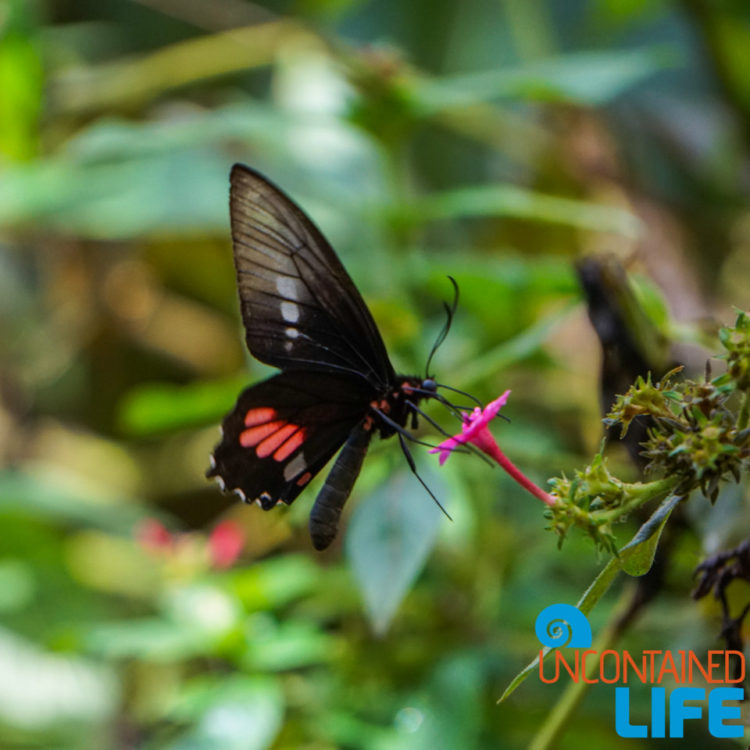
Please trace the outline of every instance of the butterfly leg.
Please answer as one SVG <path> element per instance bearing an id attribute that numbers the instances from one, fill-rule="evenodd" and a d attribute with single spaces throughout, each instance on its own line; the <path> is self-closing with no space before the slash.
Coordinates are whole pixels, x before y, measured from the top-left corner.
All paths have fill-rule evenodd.
<path id="1" fill-rule="evenodd" d="M 410 469 L 440 509 L 451 522 L 453 519 L 428 486 L 418 473 L 416 467 L 413 457 L 403 436 L 400 432 L 398 436 L 402 451 L 406 459 Z"/>
<path id="2" fill-rule="evenodd" d="M 309 521 L 309 528 L 313 544 L 316 550 L 324 550 L 331 544 L 337 534 L 339 520 L 345 503 L 360 472 L 372 433 L 360 424 L 351 434 L 337 458 L 312 508 Z"/>

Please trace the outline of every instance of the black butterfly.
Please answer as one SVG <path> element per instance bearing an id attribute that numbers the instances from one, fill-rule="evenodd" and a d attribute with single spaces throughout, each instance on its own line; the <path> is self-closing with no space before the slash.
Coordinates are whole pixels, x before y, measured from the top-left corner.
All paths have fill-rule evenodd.
<path id="1" fill-rule="evenodd" d="M 262 175 L 238 163 L 231 170 L 230 211 L 235 265 L 247 346 L 256 359 L 281 369 L 280 373 L 245 390 L 222 424 L 222 439 L 213 452 L 208 476 L 218 477 L 223 489 L 235 491 L 245 502 L 257 501 L 265 511 L 280 503 L 290 504 L 339 449 L 344 445 L 312 508 L 309 526 L 314 547 L 319 550 L 327 548 L 336 536 L 340 513 L 358 475 L 372 434 L 378 432 L 384 438 L 397 433 L 412 470 L 414 465 L 403 438 L 410 414 L 415 427 L 419 400 L 432 397 L 445 403 L 433 378 L 396 375 L 379 332 L 364 301 L 326 239 L 297 205 Z M 448 323 L 432 351 L 444 339 L 453 311 L 449 309 Z"/>

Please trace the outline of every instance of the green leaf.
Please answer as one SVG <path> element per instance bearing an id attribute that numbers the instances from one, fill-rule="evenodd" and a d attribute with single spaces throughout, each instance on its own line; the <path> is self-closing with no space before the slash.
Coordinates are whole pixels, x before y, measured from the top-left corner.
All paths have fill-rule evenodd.
<path id="1" fill-rule="evenodd" d="M 605 105 L 658 71 L 673 66 L 677 58 L 672 49 L 661 46 L 634 50 L 578 52 L 544 60 L 513 69 L 496 69 L 445 78 L 420 84 L 413 92 L 414 99 L 425 115 L 448 109 L 454 109 L 499 99 L 536 99 L 544 101 L 569 101 L 595 106 Z"/>
<path id="2" fill-rule="evenodd" d="M 192 685 L 171 712 L 171 719 L 180 722 L 188 722 L 197 725 L 171 745 L 172 750 L 265 750 L 271 746 L 282 725 L 284 709 L 284 696 L 280 684 L 275 678 L 234 675 L 215 680 L 204 680 Z"/>
<path id="3" fill-rule="evenodd" d="M 13 160 L 24 160 L 34 156 L 38 146 L 38 130 L 44 95 L 45 84 L 43 54 L 33 29 L 35 12 L 33 5 L 22 0 L 6 0 L 0 8 L 0 114 L 0 154 Z"/>
<path id="4" fill-rule="evenodd" d="M 346 553 L 364 599 L 368 616 L 375 633 L 381 635 L 385 633 L 400 603 L 421 569 L 435 541 L 440 524 L 445 518 L 438 508 L 413 477 L 400 472 L 359 503 L 354 513 L 346 533 Z M 441 482 L 428 472 L 424 479 L 438 495 Z"/>
<path id="5" fill-rule="evenodd" d="M 100 722 L 114 716 L 119 704 L 117 677 L 114 670 L 81 657 L 53 654 L 5 629 L 0 627 L 0 719 L 4 729 L 8 725 L 37 731 L 57 722 Z"/>
<path id="6" fill-rule="evenodd" d="M 247 651 L 243 656 L 242 663 L 246 669 L 260 671 L 275 671 L 296 669 L 328 661 L 331 654 L 335 652 L 333 638 L 329 635 L 320 631 L 319 627 L 299 621 L 290 621 L 279 624 L 268 615 L 264 614 L 257 618 L 249 620 Z"/>
<path id="7" fill-rule="evenodd" d="M 612 232 L 634 239 L 640 234 L 641 224 L 635 215 L 621 208 L 547 194 L 522 188 L 509 184 L 467 186 L 433 195 L 398 207 L 396 211 L 396 219 L 420 223 L 429 220 L 444 220 L 465 217 L 512 217 L 597 231 Z"/>
<path id="8" fill-rule="evenodd" d="M 40 469 L 33 474 L 19 471 L 0 471 L 0 513 L 9 511 L 59 520 L 72 521 L 84 526 L 95 527 L 121 534 L 130 534 L 134 526 L 147 517 L 153 517 L 159 515 L 154 510 L 147 513 L 131 499 L 112 495 L 107 497 L 62 471 Z"/>
<path id="9" fill-rule="evenodd" d="M 231 407 L 236 399 L 238 391 L 246 384 L 247 377 L 223 381 L 199 382 L 186 385 L 180 385 L 165 383 L 145 383 L 131 390 L 124 399 L 120 407 L 118 422 L 124 431 L 133 436 L 141 437 L 207 423 L 226 413 Z"/>
<path id="10" fill-rule="evenodd" d="M 321 571 L 308 556 L 288 554 L 256 563 L 251 567 L 232 571 L 227 574 L 227 587 L 242 603 L 247 610 L 267 610 L 277 608 L 297 599 L 319 587 Z"/>
<path id="11" fill-rule="evenodd" d="M 178 627 L 176 623 L 163 618 L 154 617 L 109 623 L 90 628 L 84 635 L 84 643 L 90 652 L 109 660 L 128 658 L 136 658 L 147 662 L 160 663 L 169 663 L 198 656 L 203 656 L 210 652 L 210 639 L 205 633 L 195 629 Z"/>
<path id="12" fill-rule="evenodd" d="M 638 577 L 646 574 L 651 568 L 661 534 L 668 519 L 676 505 L 682 500 L 682 496 L 672 495 L 664 500 L 660 506 L 640 528 L 631 541 L 620 550 L 620 563 L 623 570 L 629 575 Z"/>
<path id="13" fill-rule="evenodd" d="M 33 601 L 37 587 L 32 566 L 23 560 L 6 558 L 0 561 L 0 613 L 6 614 L 12 612 L 16 612 L 28 606 Z"/>
<path id="14" fill-rule="evenodd" d="M 60 152 L 44 159 L 5 169 L 0 184 L 0 228 L 31 223 L 98 239 L 127 238 L 157 232 L 168 232 L 178 236 L 209 231 L 226 233 L 227 217 L 228 162 L 225 147 L 227 140 L 251 143 L 267 162 L 283 151 L 287 170 L 291 169 L 287 144 L 299 134 L 299 118 L 253 102 L 161 122 L 100 121 L 85 129 Z M 329 117 L 315 123 L 321 131 L 329 132 L 345 146 L 327 157 L 337 162 L 341 175 L 338 181 L 318 171 L 306 177 L 304 160 L 293 166 L 285 181 L 282 168 L 275 172 L 280 182 L 302 185 L 302 191 L 317 197 L 322 207 L 330 210 L 331 194 L 337 195 L 339 204 L 353 194 L 350 186 L 356 182 L 359 195 L 364 174 L 378 174 L 370 143 L 342 120 Z M 311 201 L 303 201 L 309 211 Z"/>
<path id="15" fill-rule="evenodd" d="M 569 304 L 562 309 L 557 309 L 545 316 L 513 338 L 500 344 L 496 347 L 474 358 L 453 376 L 454 381 L 465 385 L 478 382 L 496 373 L 529 356 L 538 350 L 556 328 L 562 325 L 568 315 L 576 308 L 578 303 L 574 302 Z"/>

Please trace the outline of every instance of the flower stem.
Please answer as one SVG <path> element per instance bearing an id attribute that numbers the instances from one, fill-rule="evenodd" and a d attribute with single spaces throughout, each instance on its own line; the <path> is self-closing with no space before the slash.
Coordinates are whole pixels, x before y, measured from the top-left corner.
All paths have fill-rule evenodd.
<path id="1" fill-rule="evenodd" d="M 554 506 L 557 501 L 553 496 L 543 490 L 530 480 L 516 467 L 495 443 L 489 446 L 487 451 L 508 474 L 521 486 L 537 498 L 549 506 Z"/>
<path id="2" fill-rule="evenodd" d="M 593 515 L 600 521 L 614 522 L 621 517 L 628 514 L 637 508 L 658 497 L 667 495 L 674 490 L 679 481 L 678 477 L 671 476 L 645 483 L 637 483 L 625 485 L 629 497 L 627 501 L 618 507 L 608 511 L 593 512 Z"/>

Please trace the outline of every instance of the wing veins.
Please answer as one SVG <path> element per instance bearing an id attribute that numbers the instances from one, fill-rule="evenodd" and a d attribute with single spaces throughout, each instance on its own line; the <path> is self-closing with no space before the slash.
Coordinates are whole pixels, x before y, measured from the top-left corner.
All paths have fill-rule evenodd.
<path id="1" fill-rule="evenodd" d="M 354 353 L 355 357 L 363 364 L 367 367 L 368 373 L 362 373 L 369 381 L 369 374 L 372 374 L 378 384 L 382 384 L 382 381 L 371 362 L 361 353 L 348 336 L 336 333 L 349 350 Z M 321 308 L 329 314 L 325 306 L 321 303 L 319 298 L 312 289 L 299 269 L 296 258 L 292 258 L 293 261 L 298 270 L 300 278 L 310 294 L 318 303 Z M 356 364 L 350 360 L 348 361 L 352 364 Z"/>
<path id="2" fill-rule="evenodd" d="M 368 369 L 371 374 L 375 376 L 376 382 L 381 385 L 384 383 L 372 364 L 359 350 L 354 344 L 348 336 L 337 334 L 344 343 Z M 319 298 L 309 284 L 299 269 L 297 262 L 297 258 L 292 258 L 300 278 L 310 294 L 318 303 L 321 309 L 328 311 L 326 307 L 321 303 Z M 365 377 L 369 378 L 365 373 Z"/>

